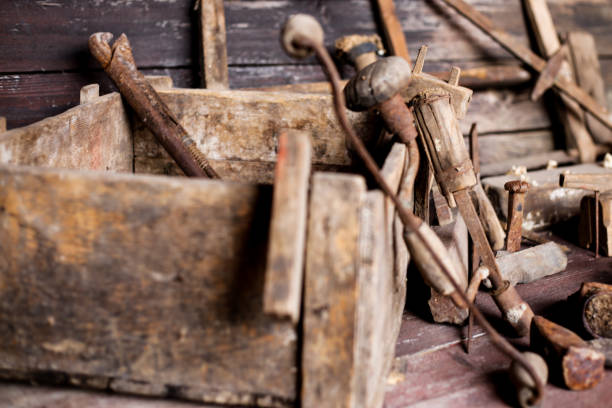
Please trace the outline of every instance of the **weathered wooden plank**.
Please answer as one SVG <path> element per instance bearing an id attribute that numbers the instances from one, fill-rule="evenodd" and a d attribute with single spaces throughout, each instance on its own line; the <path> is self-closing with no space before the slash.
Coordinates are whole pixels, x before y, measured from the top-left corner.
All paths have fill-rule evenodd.
<path id="1" fill-rule="evenodd" d="M 540 153 L 531 154 L 526 152 L 524 156 L 515 157 L 508 159 L 501 159 L 501 161 L 488 163 L 481 168 L 481 177 L 488 177 L 502 175 L 520 167 L 525 167 L 526 170 L 533 170 L 546 168 L 549 163 L 555 163 L 559 165 L 575 164 L 578 160 L 578 156 L 574 149 L 575 154 L 569 154 L 564 150 L 553 150 Z"/>
<path id="2" fill-rule="evenodd" d="M 584 190 L 572 189 L 559 187 L 559 178 L 561 173 L 568 171 L 574 173 L 612 173 L 612 171 L 597 164 L 583 164 L 547 170 L 528 172 L 526 176 L 526 181 L 530 182 L 531 186 L 526 196 L 523 223 L 523 228 L 530 230 L 535 228 L 539 228 L 563 221 L 579 214 L 581 198 L 589 192 Z M 482 183 L 498 215 L 505 220 L 507 216 L 508 202 L 508 193 L 504 188 L 504 184 L 508 181 L 519 179 L 517 175 L 505 175 L 483 179 Z"/>
<path id="3" fill-rule="evenodd" d="M 198 0 L 200 30 L 201 40 L 201 68 L 202 84 L 204 88 L 211 89 L 227 89 L 229 85 L 227 59 L 226 34 L 224 7 L 223 0 Z"/>
<path id="4" fill-rule="evenodd" d="M 311 150 L 310 133 L 288 130 L 280 134 L 277 160 L 275 170 L 274 189 L 267 258 L 263 308 L 265 312 L 280 317 L 287 317 L 295 324 L 299 321 L 302 298 L 303 266 L 305 245 L 307 210 L 307 200 L 310 172 Z"/>
<path id="5" fill-rule="evenodd" d="M 601 69 L 593 36 L 586 32 L 570 32 L 567 36 L 567 43 L 569 48 L 573 70 L 576 79 L 576 83 L 599 103 L 606 107 L 605 85 L 603 81 Z M 607 127 L 589 113 L 585 111 L 585 121 L 588 129 L 593 139 L 598 143 L 608 143 L 612 142 L 612 130 Z"/>
<path id="6" fill-rule="evenodd" d="M 551 152 L 554 148 L 555 142 L 553 133 L 549 130 L 536 130 L 530 131 L 503 133 L 494 133 L 480 137 L 479 135 L 480 157 L 481 165 L 485 166 L 494 163 L 499 163 L 503 161 L 515 159 L 519 160 L 523 157 L 535 154 Z M 465 137 L 466 145 L 470 142 Z"/>
<path id="7" fill-rule="evenodd" d="M 463 135 L 469 134 L 471 123 L 477 123 L 480 137 L 490 133 L 542 129 L 550 127 L 551 121 L 542 101 L 532 102 L 529 98 L 529 88 L 508 90 L 487 90 L 475 93 L 468 109 L 466 117 L 459 121 Z"/>
<path id="8" fill-rule="evenodd" d="M 355 319 L 358 307 L 358 267 L 355 258 L 359 251 L 359 240 L 361 213 L 366 195 L 364 179 L 358 176 L 317 173 L 313 176 L 310 199 L 305 279 L 304 284 L 303 337 L 301 373 L 302 382 L 301 406 L 305 408 L 318 407 L 349 407 L 353 400 L 353 381 L 355 361 L 354 349 L 356 338 Z"/>
<path id="9" fill-rule="evenodd" d="M 182 67 L 194 64 L 197 58 L 198 16 L 193 10 L 193 0 L 158 1 L 144 5 L 128 1 L 104 0 L 61 0 L 53 2 L 8 2 L 0 13 L 0 46 L 10 57 L 0 61 L 0 72 L 20 72 L 74 70 L 97 66 L 88 56 L 86 40 L 89 33 L 112 30 L 115 34 L 126 33 L 132 42 L 138 67 Z M 226 1 L 225 8 L 229 65 L 275 65 L 291 64 L 278 45 L 278 34 L 285 17 L 298 12 L 312 14 L 320 21 L 328 22 L 325 27 L 327 45 L 331 45 L 336 38 L 349 34 L 371 34 L 377 30 L 370 0 L 328 0 L 324 3 L 297 1 L 242 1 Z M 396 10 L 407 40 L 409 50 L 414 53 L 420 45 L 426 44 L 430 46 L 429 60 L 466 60 L 507 58 L 508 54 L 467 22 L 461 19 L 438 0 L 427 2 L 416 2 L 409 0 L 396 0 Z M 549 4 L 559 32 L 587 30 L 594 35 L 601 55 L 612 55 L 612 33 L 609 26 L 609 4 L 599 0 L 550 0 Z M 477 6 L 505 30 L 527 43 L 527 37 L 520 3 L 495 0 L 479 0 Z M 30 41 L 34 35 L 38 40 Z"/>
<path id="10" fill-rule="evenodd" d="M 461 215 L 456 210 L 453 216 L 454 222 L 441 226 L 433 226 L 432 228 L 436 233 L 448 251 L 456 271 L 461 279 L 457 283 L 464 292 L 467 288 L 468 284 L 468 232 L 467 227 Z M 432 288 L 430 290 L 431 296 L 428 302 L 430 311 L 435 322 L 442 323 L 462 324 L 468 316 L 468 312 L 466 308 L 458 308 L 448 296 L 443 296 Z"/>
<path id="11" fill-rule="evenodd" d="M 404 270 L 404 279 L 398 281 L 393 260 L 393 248 L 390 234 L 380 234 L 380 226 L 388 224 L 388 218 L 393 219 L 393 214 L 386 211 L 386 200 L 381 191 L 369 191 L 361 212 L 361 227 L 359 239 L 359 264 L 357 280 L 357 305 L 355 325 L 355 338 L 353 380 L 350 407 L 363 407 L 374 408 L 381 407 L 385 390 L 385 379 L 391 367 L 404 304 L 406 287 Z"/>
<path id="12" fill-rule="evenodd" d="M 80 169 L 101 170 L 120 172 L 132 172 L 132 138 L 129 121 L 119 94 L 113 93 L 100 98 L 90 95 L 80 98 L 85 100 L 81 105 L 71 109 L 57 116 L 51 117 L 25 127 L 16 129 L 0 134 L 0 161 L 4 163 Z"/>
<path id="13" fill-rule="evenodd" d="M 297 334 L 292 324 L 265 315 L 261 309 L 271 196 L 269 187 L 215 181 L 4 166 L 0 168 L 0 224 L 3 238 L 0 244 L 0 369 L 20 374 L 46 372 L 129 381 L 152 393 L 170 392 L 179 397 L 228 404 L 250 404 L 291 405 L 296 395 Z"/>
<path id="14" fill-rule="evenodd" d="M 556 91 L 557 97 L 555 107 L 565 130 L 567 147 L 578 149 L 580 162 L 590 163 L 595 161 L 596 157 L 595 145 L 586 127 L 585 116 L 579 104 L 567 96 Z M 522 0 L 530 21 L 531 29 L 537 41 L 539 53 L 544 59 L 551 59 L 561 48 L 559 37 L 547 5 L 546 0 Z M 563 60 L 558 75 L 571 82 L 575 82 L 573 69 L 568 60 Z"/>
<path id="15" fill-rule="evenodd" d="M 597 211 L 599 211 L 599 250 L 601 255 L 608 256 L 612 256 L 612 191 L 603 192 L 599 197 L 599 203 Z M 595 250 L 595 199 L 594 195 L 588 194 L 583 197 L 580 204 L 579 242 L 581 246 Z"/>
<path id="16" fill-rule="evenodd" d="M 333 109 L 331 97 L 323 95 L 291 94 L 281 94 L 254 92 L 175 89 L 159 93 L 194 140 L 201 151 L 212 162 L 222 160 L 238 160 L 272 162 L 276 160 L 277 139 L 282 129 L 287 128 L 309 131 L 312 135 L 313 149 L 312 164 L 348 166 L 352 163 L 343 132 L 340 127 Z M 135 169 L 137 173 L 144 171 L 157 174 L 176 173 L 175 165 L 168 162 L 166 153 L 142 123 L 134 122 L 134 141 Z M 353 125 L 362 139 L 367 143 L 376 134 L 373 113 L 347 113 Z"/>
<path id="17" fill-rule="evenodd" d="M 112 395 L 103 393 L 78 390 L 67 388 L 32 386 L 22 384 L 0 383 L 0 406 L 15 408 L 39 408 L 43 407 L 64 408 L 82 407 L 97 408 L 114 408 L 118 407 L 127 408 L 194 408 L 194 404 L 170 400 L 154 400 L 143 398 Z M 212 405 L 196 405 L 201 408 L 214 408 Z"/>

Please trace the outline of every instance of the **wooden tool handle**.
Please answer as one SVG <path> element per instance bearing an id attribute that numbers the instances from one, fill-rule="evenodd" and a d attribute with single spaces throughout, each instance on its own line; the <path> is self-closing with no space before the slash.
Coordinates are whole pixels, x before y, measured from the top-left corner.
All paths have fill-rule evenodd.
<path id="1" fill-rule="evenodd" d="M 455 113 L 450 102 L 450 97 L 446 92 L 424 92 L 414 99 L 414 113 L 419 133 L 423 138 L 429 160 L 434 170 L 437 182 L 451 207 L 455 207 L 455 203 L 451 193 L 459 190 L 469 188 L 475 185 L 477 181 L 463 137 L 459 129 Z"/>
<path id="2" fill-rule="evenodd" d="M 503 228 L 492 205 L 481 184 L 477 183 L 472 189 L 474 193 L 473 200 L 478 209 L 479 217 L 480 219 L 492 249 L 497 251 L 502 249 L 504 245 L 505 233 Z"/>
<path id="3" fill-rule="evenodd" d="M 612 190 L 612 173 L 596 173 L 594 174 L 560 174 L 560 186 L 567 188 L 583 189 L 595 191 L 605 191 Z"/>

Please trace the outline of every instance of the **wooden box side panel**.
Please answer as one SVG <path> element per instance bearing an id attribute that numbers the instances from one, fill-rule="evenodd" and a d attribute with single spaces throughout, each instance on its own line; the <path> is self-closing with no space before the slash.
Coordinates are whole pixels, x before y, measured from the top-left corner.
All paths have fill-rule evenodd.
<path id="1" fill-rule="evenodd" d="M 317 169 L 335 169 L 350 166 L 351 160 L 344 133 L 340 127 L 333 110 L 331 97 L 327 95 L 317 95 L 247 91 L 229 91 L 174 89 L 159 93 L 211 163 L 223 178 L 247 181 L 272 182 L 279 136 L 283 128 L 309 131 L 313 136 L 313 166 Z M 140 121 L 135 121 L 134 127 L 135 147 L 135 173 L 170 174 L 182 174 L 179 169 Z M 346 112 L 361 137 L 366 141 L 373 139 L 375 122 L 371 114 Z"/>
<path id="2" fill-rule="evenodd" d="M 381 225 L 387 225 L 394 217 L 394 211 L 388 211 L 386 200 L 381 191 L 369 191 L 361 212 L 361 228 L 359 240 L 359 267 L 357 281 L 357 291 L 358 295 L 356 320 L 355 361 L 351 408 L 380 408 L 383 402 L 386 386 L 387 377 L 391 367 L 405 302 L 406 290 L 406 279 L 397 280 L 395 274 L 393 251 L 393 230 L 388 229 L 386 234 L 381 233 Z"/>
<path id="3" fill-rule="evenodd" d="M 361 208 L 366 196 L 364 178 L 357 176 L 317 172 L 312 178 L 307 244 L 306 266 L 304 283 L 302 374 L 301 406 L 305 408 L 350 407 L 354 372 L 354 348 L 356 333 L 358 258 Z"/>
<path id="4" fill-rule="evenodd" d="M 262 314 L 262 295 L 271 198 L 270 187 L 204 180 L 193 180 L 8 166 L 0 168 L 0 331 L 0 369 L 18 372 L 58 372 L 173 388 L 174 393 L 199 400 L 232 403 L 256 403 L 263 398 L 270 404 L 288 404 L 295 399 L 297 336 L 293 325 Z"/>
<path id="5" fill-rule="evenodd" d="M 31 125 L 0 133 L 0 162 L 12 164 L 75 169 L 100 170 L 118 172 L 133 172 L 133 143 L 129 121 L 119 94 L 112 93 L 101 97 L 95 98 L 90 102 L 84 103 L 58 115 L 42 120 Z"/>

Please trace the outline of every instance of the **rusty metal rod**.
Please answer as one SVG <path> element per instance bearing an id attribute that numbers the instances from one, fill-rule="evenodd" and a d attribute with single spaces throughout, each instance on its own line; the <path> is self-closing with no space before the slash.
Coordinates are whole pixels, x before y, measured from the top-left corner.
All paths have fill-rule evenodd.
<path id="1" fill-rule="evenodd" d="M 399 199 L 391 189 L 382 176 L 376 164 L 363 143 L 355 133 L 350 124 L 346 115 L 345 108 L 344 96 L 340 86 L 340 77 L 331 58 L 322 44 L 303 36 L 298 36 L 295 41 L 299 41 L 301 47 L 313 49 L 323 66 L 332 85 L 335 109 L 341 124 L 367 168 L 383 191 L 393 202 L 398 212 L 400 219 L 406 228 L 418 235 L 434 260 L 452 284 L 459 298 L 470 310 L 489 335 L 494 345 L 504 353 L 524 367 L 531 377 L 536 385 L 536 391 L 531 403 L 535 404 L 542 398 L 544 385 L 531 365 L 511 344 L 494 329 L 482 314 L 465 295 L 437 253 L 433 250 L 428 241 L 420 232 L 419 227 L 423 221 L 418 218 L 401 203 Z"/>
<path id="2" fill-rule="evenodd" d="M 123 33 L 111 47 L 109 43 L 114 36 L 110 33 L 104 33 L 98 32 L 89 37 L 89 47 L 92 54 L 100 63 L 106 72 L 117 86 L 123 96 L 139 117 L 187 176 L 194 177 L 220 178 L 203 154 L 198 150 L 195 143 L 154 89 L 137 69 L 128 39 Z"/>

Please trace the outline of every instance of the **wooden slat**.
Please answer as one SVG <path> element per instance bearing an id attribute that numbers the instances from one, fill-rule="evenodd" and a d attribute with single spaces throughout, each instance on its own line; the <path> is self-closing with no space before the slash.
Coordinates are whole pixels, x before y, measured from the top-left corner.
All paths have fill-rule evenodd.
<path id="1" fill-rule="evenodd" d="M 97 67 L 95 61 L 87 56 L 87 35 L 99 31 L 112 31 L 116 36 L 125 31 L 133 47 L 137 64 L 141 67 L 183 67 L 196 64 L 198 34 L 197 15 L 193 10 L 194 0 L 177 0 L 171 3 L 161 1 L 148 3 L 146 7 L 134 2 L 110 0 L 63 0 L 51 2 L 8 2 L 0 13 L 0 48 L 11 57 L 0 60 L 0 72 L 19 72 L 72 70 Z M 225 2 L 228 52 L 229 65 L 268 65 L 293 64 L 278 46 L 278 33 L 286 16 L 296 13 L 307 13 L 326 23 L 326 44 L 330 46 L 337 37 L 349 34 L 371 34 L 377 30 L 370 0 L 328 0 L 324 3 L 300 1 L 255 1 L 242 0 Z M 398 17 L 406 36 L 409 50 L 413 52 L 422 44 L 430 45 L 429 61 L 508 58 L 508 54 L 467 22 L 459 18 L 438 0 L 427 2 L 415 2 L 411 0 L 395 0 Z M 599 0 L 550 0 L 549 4 L 559 32 L 587 30 L 595 36 L 600 55 L 612 55 L 612 34 L 609 24 L 609 4 Z M 479 1 L 480 9 L 514 36 L 528 43 L 520 2 L 492 0 Z"/>
<path id="2" fill-rule="evenodd" d="M 302 299 L 302 291 L 307 211 L 307 197 L 309 185 L 311 153 L 310 133 L 306 132 L 288 130 L 280 134 L 277 160 L 275 170 L 274 189 L 267 258 L 264 292 L 264 311 L 277 317 L 288 318 L 295 324 L 299 321 Z"/>
<path id="3" fill-rule="evenodd" d="M 361 214 L 361 227 L 359 239 L 359 266 L 357 280 L 357 305 L 355 325 L 354 366 L 352 372 L 353 382 L 350 403 L 343 406 L 374 408 L 382 406 L 385 390 L 385 379 L 393 363 L 394 348 L 398 333 L 405 299 L 405 268 L 399 280 L 394 267 L 392 242 L 390 234 L 380 234 L 380 226 L 388 223 L 388 219 L 393 219 L 393 214 L 385 210 L 386 200 L 381 191 L 371 191 L 367 194 Z"/>
<path id="4" fill-rule="evenodd" d="M 558 97 L 556 110 L 564 127 L 568 148 L 578 148 L 580 162 L 594 162 L 596 158 L 595 145 L 586 127 L 584 113 L 577 102 L 556 91 Z M 561 47 L 557 31 L 553 22 L 552 17 L 545 0 L 523 0 L 530 22 L 531 29 L 537 41 L 540 54 L 544 59 L 550 59 L 558 52 Z M 574 73 L 569 61 L 563 61 L 558 75 L 569 81 L 574 81 Z"/>
<path id="5" fill-rule="evenodd" d="M 89 97 L 80 105 L 57 116 L 51 117 L 25 127 L 16 129 L 0 134 L 0 162 L 4 163 L 80 169 L 101 170 L 120 172 L 132 172 L 133 153 L 132 148 L 132 138 L 129 121 L 119 94 L 114 93 L 101 97 Z"/>
<path id="6" fill-rule="evenodd" d="M 573 173 L 608 173 L 612 174 L 612 170 L 604 168 L 598 164 L 582 164 L 553 169 L 528 172 L 526 180 L 530 182 L 531 186 L 526 196 L 523 223 L 523 228 L 530 229 L 543 227 L 563 221 L 579 214 L 580 201 L 583 196 L 589 192 L 585 190 L 579 190 L 559 187 L 559 177 L 562 172 L 569 171 Z M 506 219 L 508 207 L 508 193 L 504 188 L 504 184 L 508 181 L 519 179 L 517 175 L 505 175 L 483 179 L 482 183 L 497 213 L 501 219 Z"/>
<path id="7" fill-rule="evenodd" d="M 255 404 L 262 399 L 273 405 L 291 405 L 296 395 L 297 333 L 291 323 L 276 320 L 262 313 L 262 298 L 271 196 L 270 187 L 214 181 L 4 166 L 0 167 L 0 224 L 2 238 L 0 249 L 0 371 L 34 374 L 44 372 L 108 379 L 122 390 L 128 381 L 139 387 L 130 391 L 159 394 L 171 392 L 177 397 L 229 404 Z"/>
<path id="8" fill-rule="evenodd" d="M 347 166 L 352 164 L 344 135 L 334 113 L 330 95 L 282 94 L 255 92 L 174 89 L 160 92 L 162 98 L 176 115 L 206 157 L 214 160 L 241 160 L 268 163 L 275 161 L 278 135 L 284 127 L 311 132 L 313 139 L 313 164 Z M 135 122 L 134 129 L 135 149 L 135 171 L 159 174 L 179 172 L 175 165 L 167 160 L 168 155 L 141 122 Z M 366 143 L 375 135 L 373 113 L 348 113 L 349 118 L 359 135 Z M 245 174 L 243 180 L 249 180 Z"/>
<path id="9" fill-rule="evenodd" d="M 359 252 L 359 239 L 361 212 L 366 196 L 364 179 L 358 176 L 317 173 L 312 177 L 312 188 L 310 197 L 306 263 L 304 287 L 303 340 L 301 362 L 301 406 L 305 408 L 350 407 L 353 396 L 353 381 L 355 361 L 354 351 L 356 336 L 355 319 L 358 307 L 357 297 L 358 289 L 358 264 L 354 258 Z"/>
<path id="10" fill-rule="evenodd" d="M 226 32 L 224 8 L 223 0 L 198 0 L 200 17 L 201 45 L 202 51 L 200 65 L 201 65 L 202 87 L 209 89 L 227 89 L 229 85 L 227 59 Z"/>
<path id="11" fill-rule="evenodd" d="M 592 35 L 586 32 L 569 32 L 567 37 L 573 70 L 576 78 L 576 83 L 599 103 L 604 107 L 607 103 L 605 93 L 605 88 L 594 39 Z M 598 143 L 612 143 L 612 130 L 607 127 L 589 113 L 585 111 L 585 119 L 587 127 L 594 140 Z"/>

